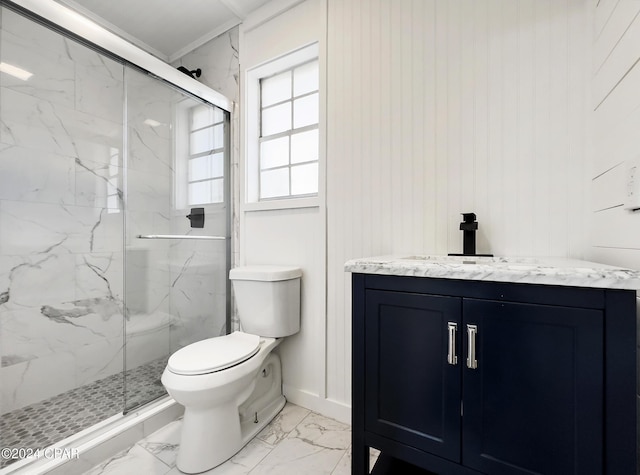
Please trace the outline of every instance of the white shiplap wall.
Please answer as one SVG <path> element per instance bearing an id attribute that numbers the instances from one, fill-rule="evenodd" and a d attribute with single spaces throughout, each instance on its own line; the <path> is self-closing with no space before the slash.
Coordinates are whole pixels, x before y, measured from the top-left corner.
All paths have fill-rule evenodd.
<path id="1" fill-rule="evenodd" d="M 623 209 L 626 193 L 627 165 L 634 160 L 640 161 L 640 0 L 601 0 L 592 6 L 594 11 L 592 93 L 592 102 L 594 165 L 592 174 L 591 233 L 591 249 L 588 257 L 602 262 L 640 269 L 640 212 L 631 212 Z"/>
<path id="2" fill-rule="evenodd" d="M 351 372 L 350 275 L 343 273 L 344 262 L 350 258 L 391 253 L 434 253 L 461 252 L 461 233 L 458 229 L 461 212 L 476 212 L 480 223 L 478 251 L 504 255 L 539 255 L 584 257 L 588 245 L 586 237 L 590 172 L 587 166 L 587 136 L 590 42 L 589 10 L 594 3 L 582 0 L 328 0 L 327 153 L 327 352 L 326 397 L 350 404 Z"/>
<path id="3" fill-rule="evenodd" d="M 281 264 L 298 266 L 303 270 L 301 296 L 301 329 L 298 334 L 285 338 L 277 350 L 281 357 L 283 372 L 283 388 L 286 397 L 292 402 L 344 421 L 349 422 L 349 406 L 341 401 L 331 401 L 326 398 L 326 373 L 325 369 L 326 339 L 325 325 L 326 255 L 326 225 L 323 178 L 316 206 L 294 209 L 266 209 L 268 205 L 277 206 L 285 203 L 263 203 L 257 209 L 254 202 L 248 208 L 244 202 L 240 205 L 240 263 L 245 264 Z M 242 161 L 240 170 L 243 177 L 249 153 L 248 95 L 250 86 L 247 80 L 253 69 L 317 41 L 320 53 L 320 92 L 322 97 L 326 96 L 325 70 L 326 0 L 272 0 L 259 10 L 250 15 L 241 27 L 240 42 L 240 63 L 243 119 L 241 123 L 242 137 Z M 325 105 L 320 101 L 320 143 L 325 133 Z M 320 146 L 321 177 L 324 163 L 324 145 Z M 246 196 L 243 180 L 241 196 Z"/>

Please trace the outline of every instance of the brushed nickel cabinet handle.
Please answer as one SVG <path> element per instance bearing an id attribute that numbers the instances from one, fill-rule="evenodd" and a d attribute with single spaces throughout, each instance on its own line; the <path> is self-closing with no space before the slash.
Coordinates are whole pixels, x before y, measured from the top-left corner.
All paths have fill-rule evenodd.
<path id="1" fill-rule="evenodd" d="M 477 369 L 478 365 L 478 362 L 476 358 L 476 337 L 478 330 L 476 325 L 467 324 L 468 345 L 467 368 L 472 369 Z"/>
<path id="2" fill-rule="evenodd" d="M 448 364 L 453 365 L 457 365 L 457 357 L 456 353 L 455 340 L 457 329 L 457 323 L 452 322 L 448 322 L 448 351 L 447 360 Z"/>

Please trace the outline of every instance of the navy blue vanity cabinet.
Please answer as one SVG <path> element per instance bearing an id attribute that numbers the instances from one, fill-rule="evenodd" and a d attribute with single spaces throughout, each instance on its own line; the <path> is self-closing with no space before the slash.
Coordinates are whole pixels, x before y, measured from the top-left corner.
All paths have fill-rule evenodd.
<path id="1" fill-rule="evenodd" d="M 459 367 L 447 364 L 448 346 L 448 325 L 461 326 L 462 298 L 373 290 L 366 290 L 365 346 L 365 430 L 455 461 L 460 461 L 460 411 L 461 383 Z"/>
<path id="2" fill-rule="evenodd" d="M 464 360 L 462 367 L 463 390 L 462 448 L 464 464 L 483 473 L 528 474 L 532 473 L 585 475 L 602 473 L 603 381 L 603 310 L 464 299 L 464 327 L 475 325 L 477 369 L 470 369 Z M 468 343 L 464 348 L 464 355 L 469 354 Z"/>
<path id="3" fill-rule="evenodd" d="M 443 279 L 353 274 L 353 444 L 352 475 L 368 474 L 369 446 L 381 450 L 384 457 L 410 463 L 425 474 L 457 475 L 484 474 L 632 475 L 636 473 L 635 344 L 635 292 L 487 282 L 458 281 Z"/>

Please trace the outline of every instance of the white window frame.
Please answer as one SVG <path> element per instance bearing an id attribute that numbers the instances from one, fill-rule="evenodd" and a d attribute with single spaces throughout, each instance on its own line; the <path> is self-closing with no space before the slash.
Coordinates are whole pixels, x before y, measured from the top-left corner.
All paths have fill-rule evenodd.
<path id="1" fill-rule="evenodd" d="M 293 172 L 295 168 L 314 164 L 318 167 L 319 161 L 319 150 L 316 150 L 316 158 L 297 163 L 292 161 L 293 137 L 315 130 L 319 135 L 319 116 L 317 122 L 296 127 L 295 122 L 296 117 L 295 104 L 297 100 L 316 95 L 319 107 L 319 88 L 296 95 L 295 93 L 296 83 L 295 71 L 299 68 L 314 63 L 318 69 L 318 83 L 319 81 L 319 60 L 315 58 L 302 64 L 284 70 L 275 75 L 279 76 L 286 73 L 290 79 L 290 96 L 286 99 L 264 106 L 264 81 L 271 78 L 264 78 L 260 79 L 261 107 L 260 117 L 261 123 L 261 131 L 259 141 L 261 150 L 259 159 L 260 165 L 259 193 L 260 201 L 284 199 L 293 199 L 303 197 L 317 196 L 319 184 L 318 172 L 316 172 L 316 190 L 309 193 L 293 193 L 292 189 L 294 185 Z M 287 170 L 288 194 L 267 197 L 263 196 L 263 186 L 265 181 L 261 173 L 275 170 Z M 264 116 L 266 111 L 283 105 L 289 105 L 290 113 L 290 126 L 284 130 L 265 135 L 264 127 L 265 123 Z M 280 164 L 265 168 L 264 157 L 262 153 L 262 145 L 283 138 L 288 140 L 288 158 L 285 164 Z"/>
<path id="2" fill-rule="evenodd" d="M 246 71 L 245 133 L 245 162 L 244 177 L 245 191 L 242 206 L 243 211 L 252 211 L 295 208 L 318 207 L 323 199 L 324 167 L 324 115 L 323 98 L 324 94 L 323 65 L 319 57 L 319 44 L 316 42 L 251 69 Z M 318 126 L 319 133 L 318 188 L 318 194 L 304 197 L 288 196 L 280 198 L 271 198 L 261 201 L 259 197 L 259 181 L 260 165 L 259 161 L 260 139 L 260 80 L 306 63 L 318 58 L 320 75 L 319 104 L 320 115 Z"/>
<path id="3" fill-rule="evenodd" d="M 199 207 L 205 208 L 206 212 L 212 212 L 225 207 L 225 202 L 224 198 L 228 192 L 226 189 L 229 185 L 230 181 L 226 175 L 229 171 L 225 166 L 222 177 L 212 178 L 217 180 L 222 179 L 223 183 L 223 201 L 198 204 L 190 204 L 188 196 L 189 174 L 188 169 L 190 160 L 192 156 L 190 153 L 190 133 L 192 132 L 190 126 L 190 115 L 194 105 L 190 97 L 175 105 L 174 116 L 174 143 L 175 147 L 174 156 L 174 214 L 179 215 L 190 208 Z M 226 149 L 230 146 L 228 134 L 225 129 L 225 144 L 222 150 L 225 155 L 229 153 Z M 219 122 L 215 122 L 213 126 L 221 124 Z M 222 108 L 223 114 L 227 112 Z"/>
<path id="4" fill-rule="evenodd" d="M 228 145 L 225 140 L 225 119 L 223 112 L 222 120 L 216 122 L 215 120 L 201 129 L 191 129 L 190 124 L 188 127 L 189 141 L 190 135 L 205 129 L 209 129 L 212 135 L 215 127 L 222 126 L 223 142 L 222 147 L 218 147 L 204 152 L 194 153 L 189 149 L 186 159 L 187 163 L 187 205 L 190 207 L 202 207 L 208 205 L 216 205 L 224 202 L 224 198 L 226 190 L 224 163 L 224 155 Z M 192 181 L 188 171 L 192 160 L 205 156 L 219 154 L 220 152 L 223 156 L 223 174 L 220 176 L 196 179 Z M 223 191 L 221 201 L 210 201 L 202 203 L 189 203 L 189 186 L 199 182 L 221 182 Z M 192 117 L 194 108 L 199 106 L 193 106 L 188 109 L 188 124 L 192 123 Z M 210 105 L 207 107 L 216 107 Z"/>

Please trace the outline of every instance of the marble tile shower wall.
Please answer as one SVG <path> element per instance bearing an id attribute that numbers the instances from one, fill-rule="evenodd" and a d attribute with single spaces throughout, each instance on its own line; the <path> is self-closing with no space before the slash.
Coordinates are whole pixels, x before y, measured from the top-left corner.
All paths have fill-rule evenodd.
<path id="1" fill-rule="evenodd" d="M 199 81 L 224 95 L 233 101 L 236 108 L 239 100 L 239 27 L 236 26 L 185 55 L 172 63 L 175 67 L 184 66 L 190 69 L 201 68 L 202 74 Z M 232 211 L 231 225 L 232 229 L 231 235 L 232 241 L 231 267 L 235 267 L 240 262 L 239 251 L 239 238 L 240 232 L 238 211 L 240 201 L 239 154 L 239 115 L 236 110 L 231 116 L 231 158 L 230 171 Z M 215 300 L 215 310 L 217 314 L 224 310 L 224 300 L 218 296 Z M 239 321 L 233 311 L 231 330 L 239 329 Z M 223 229 L 222 224 L 225 218 L 219 215 L 213 217 L 219 228 Z M 217 278 L 214 289 L 221 289 Z M 223 328 L 219 326 L 221 334 Z"/>
<path id="2" fill-rule="evenodd" d="M 8 412 L 123 370 L 123 343 L 127 342 L 127 370 L 150 361 L 197 339 L 225 331 L 225 248 L 224 243 L 139 240 L 137 234 L 184 234 L 190 231 L 184 210 L 173 210 L 174 154 L 172 123 L 175 103 L 185 98 L 180 92 L 5 9 L 1 11 L 0 59 L 34 74 L 26 81 L 0 73 L 0 292 L 1 413 Z M 224 232 L 224 212 L 210 213 L 205 233 Z M 128 317 L 124 326 L 123 307 L 126 298 Z M 127 169 L 123 167 L 125 141 L 127 145 Z M 124 135 L 123 116 L 126 111 L 128 128 Z M 123 109 L 125 94 L 128 108 Z"/>
<path id="3" fill-rule="evenodd" d="M 26 81 L 4 74 L 0 75 L 0 265 L 0 300 L 2 412 L 8 412 L 122 370 L 123 311 L 123 221 L 121 201 L 123 66 L 114 62 L 25 19 L 10 10 L 2 9 L 1 61 L 34 74 Z"/>

